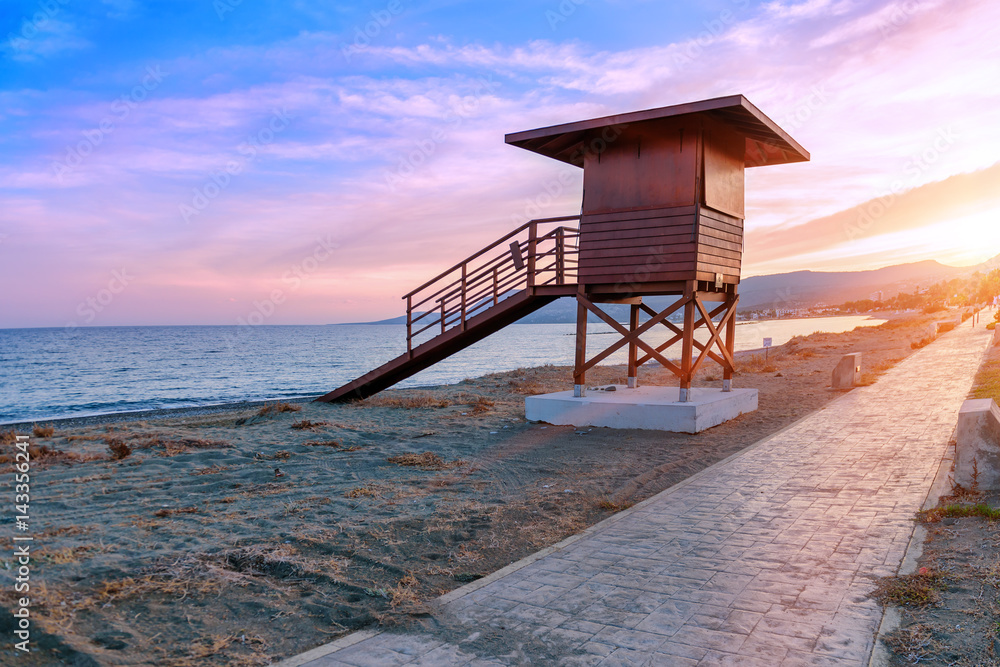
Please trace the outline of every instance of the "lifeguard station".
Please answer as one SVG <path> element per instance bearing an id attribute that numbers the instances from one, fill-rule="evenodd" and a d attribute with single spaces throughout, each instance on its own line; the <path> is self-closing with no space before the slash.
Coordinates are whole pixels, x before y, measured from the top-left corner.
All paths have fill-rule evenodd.
<path id="1" fill-rule="evenodd" d="M 407 315 L 407 351 L 386 364 L 316 400 L 331 401 L 365 398 L 404 379 L 561 297 L 574 297 L 578 305 L 573 391 L 526 399 L 527 417 L 556 423 L 659 428 L 666 430 L 697 431 L 756 408 L 756 390 L 733 390 L 735 322 L 743 245 L 745 168 L 807 161 L 810 154 L 741 95 L 576 122 L 506 135 L 507 143 L 584 169 L 584 188 L 581 215 L 530 221 L 404 296 Z M 614 395 L 586 396 L 586 371 L 626 346 L 628 354 L 628 386 Z M 680 390 L 638 387 L 638 369 L 654 360 L 677 376 Z M 587 358 L 587 313 L 592 313 L 621 335 L 613 343 Z M 692 391 L 692 379 L 707 359 L 723 367 L 722 388 Z M 629 324 L 619 323 L 601 307 L 610 303 L 630 305 Z M 679 298 L 667 308 L 656 310 L 643 303 L 643 297 L 673 295 Z M 667 327 L 671 336 L 655 346 L 642 337 L 655 327 Z M 680 343 L 680 362 L 668 360 L 666 350 Z M 702 327 L 707 331 L 707 343 L 694 338 Z M 667 318 L 676 313 L 684 318 L 678 325 Z"/>

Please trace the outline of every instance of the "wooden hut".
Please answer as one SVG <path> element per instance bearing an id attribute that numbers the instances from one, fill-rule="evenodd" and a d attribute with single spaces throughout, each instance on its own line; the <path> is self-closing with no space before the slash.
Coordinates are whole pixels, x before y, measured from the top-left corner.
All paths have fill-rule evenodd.
<path id="1" fill-rule="evenodd" d="M 577 343 L 574 376 L 575 396 L 584 396 L 587 370 L 622 348 L 628 347 L 628 386 L 636 387 L 639 366 L 653 359 L 678 376 L 681 402 L 689 399 L 692 377 L 707 359 L 723 366 L 723 390 L 731 389 L 736 313 L 744 236 L 744 169 L 809 160 L 809 154 L 792 138 L 742 96 L 738 95 L 507 134 L 507 143 L 584 169 L 581 215 L 531 221 L 407 294 L 407 352 L 380 368 L 318 399 L 329 401 L 370 395 L 473 343 L 561 296 L 577 299 Z M 593 313 L 622 335 L 615 342 L 587 358 L 587 313 Z M 629 325 L 619 323 L 600 307 L 608 303 L 630 304 Z M 643 296 L 674 295 L 679 298 L 667 308 L 656 310 L 643 303 Z M 660 325 L 670 330 L 669 339 L 654 346 L 642 336 Z M 665 357 L 667 349 L 681 343 L 679 364 Z M 698 342 L 694 333 L 703 326 L 708 330 L 708 343 Z M 676 312 L 684 316 L 681 324 L 667 319 Z M 577 228 L 563 224 L 579 220 Z"/>

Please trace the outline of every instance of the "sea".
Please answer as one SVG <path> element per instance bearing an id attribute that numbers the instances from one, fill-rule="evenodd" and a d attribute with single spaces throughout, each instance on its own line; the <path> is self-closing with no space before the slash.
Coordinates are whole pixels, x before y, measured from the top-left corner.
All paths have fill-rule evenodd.
<path id="1" fill-rule="evenodd" d="M 301 399 L 321 395 L 371 370 L 405 351 L 405 325 L 351 325 L 299 326 L 169 326 L 0 329 L 0 425 L 151 410 L 208 406 L 248 401 Z M 575 324 L 514 324 L 397 385 L 404 388 L 455 383 L 489 373 L 548 364 L 573 365 Z M 885 322 L 863 316 L 771 320 L 737 325 L 736 350 L 760 349 L 768 337 L 775 347 L 795 336 L 822 331 L 836 333 Z M 596 349 L 615 335 L 606 324 L 590 324 L 588 342 Z M 624 349 L 606 360 L 607 364 L 625 363 Z M 680 348 L 667 351 L 674 357 L 680 356 Z M 660 326 L 662 341 L 669 332 Z"/>

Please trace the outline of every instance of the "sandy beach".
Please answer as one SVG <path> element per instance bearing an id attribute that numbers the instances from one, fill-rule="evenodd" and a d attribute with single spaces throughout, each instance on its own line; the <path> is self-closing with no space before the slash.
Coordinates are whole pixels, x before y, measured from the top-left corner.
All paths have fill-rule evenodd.
<path id="1" fill-rule="evenodd" d="M 523 396 L 569 388 L 568 368 L 542 367 L 490 375 L 443 387 L 385 392 L 360 404 L 332 405 L 309 403 L 189 411 L 137 421 L 133 416 L 70 422 L 16 432 L 32 436 L 33 613 L 40 651 L 17 659 L 19 665 L 261 665 L 296 654 L 364 626 L 407 624 L 421 618 L 432 598 L 494 571 L 655 494 L 818 409 L 841 393 L 830 389 L 830 372 L 843 353 L 862 352 L 865 383 L 912 352 L 937 316 L 916 316 L 842 334 L 814 334 L 771 350 L 767 361 L 758 353 L 742 354 L 735 385 L 760 389 L 759 410 L 697 435 L 556 426 L 525 422 Z M 594 386 L 624 382 L 623 367 L 601 367 L 588 378 Z M 13 609 L 10 560 L 0 566 L 4 607 Z M 666 371 L 643 368 L 640 383 L 674 385 Z M 719 371 L 710 367 L 700 374 L 700 385 L 719 384 Z M 5 610 L 2 625 L 14 622 Z"/>

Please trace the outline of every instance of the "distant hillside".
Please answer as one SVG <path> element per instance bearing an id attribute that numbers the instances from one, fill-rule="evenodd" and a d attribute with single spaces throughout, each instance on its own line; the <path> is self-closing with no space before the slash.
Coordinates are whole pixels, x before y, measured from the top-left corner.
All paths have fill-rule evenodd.
<path id="1" fill-rule="evenodd" d="M 853 272 L 824 272 L 802 271 L 746 278 L 740 284 L 741 310 L 763 307 L 783 307 L 809 306 L 821 303 L 835 304 L 869 298 L 874 292 L 882 291 L 886 298 L 902 291 L 910 292 L 937 282 L 957 277 L 967 270 L 946 266 L 932 260 L 922 262 L 891 266 L 876 270 Z"/>
<path id="2" fill-rule="evenodd" d="M 875 270 L 854 272 L 825 272 L 803 271 L 745 278 L 740 283 L 740 311 L 761 308 L 795 308 L 826 304 L 833 305 L 870 298 L 872 294 L 881 291 L 885 299 L 902 292 L 910 293 L 938 282 L 972 274 L 976 271 L 985 272 L 1000 267 L 1000 255 L 980 265 L 971 267 L 951 267 L 932 260 L 891 266 Z M 522 319 L 519 323 L 575 323 L 577 308 L 574 299 L 562 298 Z M 609 305 L 604 308 L 619 321 L 627 321 L 629 309 L 627 305 Z M 648 297 L 645 301 L 655 308 L 663 308 L 674 301 L 675 297 Z M 364 324 L 405 324 L 406 320 L 404 316 Z M 591 315 L 590 322 L 600 321 Z"/>

